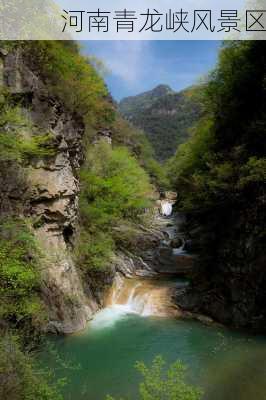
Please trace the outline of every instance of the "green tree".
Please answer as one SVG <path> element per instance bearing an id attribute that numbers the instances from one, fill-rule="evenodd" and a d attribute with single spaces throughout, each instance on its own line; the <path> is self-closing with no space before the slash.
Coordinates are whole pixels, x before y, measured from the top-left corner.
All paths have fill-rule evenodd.
<path id="1" fill-rule="evenodd" d="M 82 55 L 79 47 L 75 42 L 61 41 L 34 41 L 32 44 L 30 41 L 22 43 L 22 51 L 26 61 L 31 68 L 37 71 L 44 81 L 51 94 L 60 99 L 67 109 L 80 116 L 85 124 L 92 124 L 97 125 L 103 123 L 112 123 L 114 116 L 114 111 L 111 102 L 107 99 L 108 93 L 107 89 L 103 80 L 95 68 L 95 61 Z"/>
<path id="2" fill-rule="evenodd" d="M 263 41 L 226 42 L 221 51 L 217 67 L 210 76 L 205 89 L 205 117 L 195 128 L 191 139 L 179 149 L 174 157 L 169 163 L 169 175 L 174 186 L 179 195 L 179 208 L 187 213 L 188 230 L 200 255 L 198 272 L 201 276 L 194 277 L 201 282 L 206 281 L 205 291 L 219 292 L 224 302 L 223 307 L 227 310 L 226 323 L 239 323 L 244 326 L 259 317 L 260 323 L 265 330 L 266 316 L 259 305 L 265 301 L 264 288 L 265 275 L 264 271 L 265 225 L 265 201 L 266 163 L 265 159 L 266 103 L 266 47 Z M 256 274 L 256 288 L 249 291 L 249 310 L 243 308 L 243 300 L 246 296 L 245 283 L 253 279 Z M 238 287 L 238 305 L 229 299 L 234 298 L 235 283 L 229 284 L 233 275 L 233 267 L 242 272 L 236 280 Z M 209 311 L 210 300 L 201 295 L 203 311 Z M 213 306 L 213 310 L 220 308 L 221 304 Z M 233 311 L 237 309 L 241 310 L 238 315 Z M 212 316 L 217 317 L 215 310 Z M 222 282 L 229 282 L 225 286 Z"/>
<path id="3" fill-rule="evenodd" d="M 149 198 L 151 194 L 152 190 L 147 173 L 139 165 L 137 161 L 129 152 L 126 148 L 118 147 L 113 149 L 110 145 L 102 141 L 90 148 L 87 154 L 86 161 L 80 173 L 81 183 L 80 208 L 80 218 L 82 227 L 79 237 L 79 242 L 77 250 L 77 254 L 79 262 L 83 267 L 92 268 L 103 266 L 110 256 L 115 247 L 113 229 L 118 225 L 124 221 L 140 221 L 145 208 L 149 207 L 150 203 Z"/>
<path id="4" fill-rule="evenodd" d="M 56 381 L 52 373 L 47 370 L 41 369 L 36 363 L 32 355 L 26 351 L 22 352 L 18 338 L 7 334 L 0 339 L 0 396 L 1 400 L 64 400 L 59 390 L 64 384 L 64 380 Z"/>
<path id="5" fill-rule="evenodd" d="M 20 326 L 21 329 L 31 329 L 32 326 L 39 329 L 44 317 L 44 311 L 39 296 L 40 282 L 41 282 L 38 259 L 40 256 L 33 235 L 24 220 L 20 219 L 8 218 L 10 219 L 0 221 L 0 292 L 1 296 L 0 319 L 7 322 L 16 327 Z"/>
<path id="6" fill-rule="evenodd" d="M 139 400 L 199 400 L 202 396 L 202 390 L 185 383 L 185 375 L 186 367 L 179 361 L 177 361 L 171 365 L 166 371 L 165 368 L 165 362 L 161 356 L 157 356 L 153 361 L 151 367 L 147 367 L 143 362 L 138 362 L 136 365 L 137 370 L 141 373 L 143 380 L 139 386 Z M 107 396 L 107 400 L 114 400 L 111 396 Z"/>
<path id="7" fill-rule="evenodd" d="M 180 193 L 180 204 L 185 211 L 197 211 L 220 207 L 224 204 L 226 208 L 229 203 L 234 204 L 246 195 L 245 188 L 247 184 L 252 191 L 254 199 L 258 196 L 262 189 L 262 181 L 266 178 L 265 167 L 265 110 L 263 106 L 265 99 L 265 44 L 256 42 L 235 42 L 225 45 L 220 55 L 219 63 L 216 69 L 210 76 L 209 81 L 205 88 L 205 105 L 207 113 L 204 118 L 194 129 L 192 138 L 184 145 L 179 148 L 175 156 L 168 164 L 169 174 L 173 183 Z M 257 184 L 252 186 L 252 181 Z"/>
<path id="8" fill-rule="evenodd" d="M 127 147 L 131 152 L 138 160 L 140 164 L 148 173 L 150 177 L 153 184 L 160 190 L 164 190 L 170 187 L 170 183 L 168 179 L 166 168 L 158 162 L 155 158 L 155 153 L 148 139 L 143 131 L 137 128 L 129 122 L 117 115 L 115 120 L 112 125 L 113 135 L 113 142 L 116 146 L 120 146 Z"/>

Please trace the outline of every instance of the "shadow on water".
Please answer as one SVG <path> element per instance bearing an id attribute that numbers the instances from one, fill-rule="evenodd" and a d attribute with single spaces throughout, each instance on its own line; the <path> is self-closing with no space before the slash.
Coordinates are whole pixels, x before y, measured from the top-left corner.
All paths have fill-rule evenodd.
<path id="1" fill-rule="evenodd" d="M 257 343 L 255 346 L 254 343 L 249 347 L 248 345 L 243 345 L 238 348 L 226 353 L 221 359 L 219 363 L 214 360 L 210 365 L 205 376 L 203 383 L 205 390 L 204 400 L 262 400 L 266 399 L 266 353 L 265 344 L 262 346 Z"/>

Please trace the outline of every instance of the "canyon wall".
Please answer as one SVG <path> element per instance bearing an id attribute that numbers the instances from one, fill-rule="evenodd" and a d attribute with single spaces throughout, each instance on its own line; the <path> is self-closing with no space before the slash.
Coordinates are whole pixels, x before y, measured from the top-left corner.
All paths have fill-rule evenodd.
<path id="1" fill-rule="evenodd" d="M 84 128 L 82 121 L 76 116 L 69 113 L 58 100 L 50 95 L 44 82 L 27 66 L 19 50 L 8 53 L 7 51 L 1 51 L 1 81 L 8 90 L 14 103 L 19 104 L 30 123 L 21 127 L 20 132 L 26 137 L 49 133 L 52 142 L 53 152 L 52 156 L 33 159 L 26 165 L 18 169 L 13 167 L 1 172 L 1 185 L 2 189 L 0 207 L 1 214 L 12 215 L 18 215 L 31 218 L 33 230 L 41 251 L 42 281 L 42 296 L 47 306 L 49 322 L 46 329 L 53 332 L 69 333 L 83 329 L 88 321 L 99 306 L 87 288 L 85 293 L 78 270 L 73 260 L 73 242 L 77 228 L 79 185 L 78 173 L 82 160 L 82 139 Z"/>

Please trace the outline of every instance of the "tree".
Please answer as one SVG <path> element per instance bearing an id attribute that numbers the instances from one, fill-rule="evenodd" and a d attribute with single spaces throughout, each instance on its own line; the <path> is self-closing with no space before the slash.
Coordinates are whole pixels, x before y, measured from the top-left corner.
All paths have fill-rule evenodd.
<path id="1" fill-rule="evenodd" d="M 87 154 L 86 161 L 80 173 L 81 183 L 80 208 L 80 213 L 81 229 L 77 251 L 78 262 L 83 268 L 88 269 L 98 268 L 104 265 L 109 258 L 115 246 L 113 238 L 113 228 L 120 224 L 128 221 L 134 222 L 138 221 L 143 214 L 145 209 L 150 206 L 149 197 L 152 191 L 148 175 L 126 148 L 122 147 L 113 148 L 108 144 L 102 141 L 90 148 Z"/>
<path id="2" fill-rule="evenodd" d="M 153 361 L 150 368 L 146 366 L 143 362 L 137 362 L 136 367 L 141 374 L 143 379 L 139 386 L 139 400 L 197 400 L 201 399 L 202 395 L 201 389 L 191 386 L 185 382 L 185 375 L 186 367 L 179 361 L 177 361 L 171 365 L 168 370 L 165 371 L 165 362 L 161 356 L 157 356 Z M 115 400 L 111 396 L 107 396 L 107 400 Z"/>
<path id="3" fill-rule="evenodd" d="M 35 365 L 34 359 L 31 354 L 25 351 L 22 353 L 18 338 L 7 334 L 0 339 L 0 396 L 1 400 L 64 400 L 60 393 L 60 387 L 64 384 L 64 380 L 56 381 L 51 373 L 41 369 Z"/>

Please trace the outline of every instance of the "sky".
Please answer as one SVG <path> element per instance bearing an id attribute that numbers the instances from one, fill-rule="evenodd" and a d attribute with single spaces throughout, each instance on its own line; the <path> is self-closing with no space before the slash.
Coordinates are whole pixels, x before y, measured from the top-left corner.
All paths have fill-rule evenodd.
<path id="1" fill-rule="evenodd" d="M 212 70 L 216 63 L 221 42 L 217 41 L 156 41 L 97 41 L 81 42 L 84 54 L 92 55 L 103 61 L 106 70 L 104 77 L 112 96 L 118 101 L 127 96 L 132 96 L 154 88 L 160 84 L 167 84 L 174 90 L 178 91 L 198 82 L 201 78 L 205 76 Z"/>

